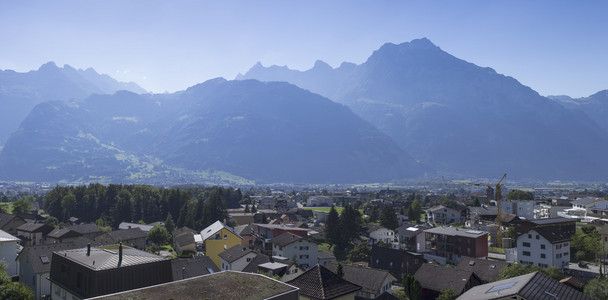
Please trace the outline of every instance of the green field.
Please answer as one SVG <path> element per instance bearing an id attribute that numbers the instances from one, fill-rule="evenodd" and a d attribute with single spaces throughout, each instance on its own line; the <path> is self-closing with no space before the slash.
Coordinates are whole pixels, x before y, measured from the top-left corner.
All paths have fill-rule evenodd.
<path id="1" fill-rule="evenodd" d="M 6 203 L 0 203 L 0 207 L 2 207 L 2 211 L 3 211 L 10 214 L 12 213 L 13 205 L 13 203 L 12 202 L 8 202 Z"/>
<path id="2" fill-rule="evenodd" d="M 305 207 L 302 209 L 307 210 L 313 210 L 329 212 L 331 209 L 331 207 Z M 340 214 L 344 208 L 342 207 L 335 207 L 336 211 Z"/>

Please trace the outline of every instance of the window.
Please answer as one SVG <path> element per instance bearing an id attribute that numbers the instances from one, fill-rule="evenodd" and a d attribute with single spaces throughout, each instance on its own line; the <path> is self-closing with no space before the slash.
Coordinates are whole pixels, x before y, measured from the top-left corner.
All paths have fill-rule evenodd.
<path id="1" fill-rule="evenodd" d="M 561 249 L 562 245 L 561 244 L 557 244 L 559 245 L 556 245 L 556 249 Z"/>
<path id="2" fill-rule="evenodd" d="M 541 253 L 540 256 L 541 259 L 545 259 L 546 257 L 547 256 L 543 253 Z"/>
<path id="3" fill-rule="evenodd" d="M 530 256 L 530 252 L 528 251 L 523 251 L 523 256 Z"/>
<path id="4" fill-rule="evenodd" d="M 530 238 L 531 240 L 532 236 L 531 234 L 530 234 L 528 234 L 528 238 Z"/>
<path id="5" fill-rule="evenodd" d="M 224 238 L 224 240 L 227 240 L 227 235 L 225 233 Z"/>
<path id="6" fill-rule="evenodd" d="M 547 247 L 543 244 L 541 244 L 540 247 L 540 249 L 544 249 Z"/>
<path id="7" fill-rule="evenodd" d="M 523 242 L 522 246 L 525 247 L 530 247 L 530 243 L 528 242 Z"/>
<path id="8" fill-rule="evenodd" d="M 247 262 L 250 262 L 251 260 L 251 258 L 247 258 Z"/>
<path id="9" fill-rule="evenodd" d="M 302 246 L 301 245 L 300 250 L 307 250 L 310 248 L 307 246 Z"/>
<path id="10" fill-rule="evenodd" d="M 537 233 L 536 238 L 538 241 L 539 239 L 539 235 Z"/>
<path id="11" fill-rule="evenodd" d="M 307 259 L 310 257 L 307 255 L 300 255 L 300 259 Z"/>

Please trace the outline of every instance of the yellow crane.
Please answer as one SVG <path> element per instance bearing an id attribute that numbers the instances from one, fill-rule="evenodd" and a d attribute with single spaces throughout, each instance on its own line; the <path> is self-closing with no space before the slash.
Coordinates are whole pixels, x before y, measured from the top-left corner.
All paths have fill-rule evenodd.
<path id="1" fill-rule="evenodd" d="M 505 173 L 500 180 L 496 184 L 478 183 L 448 183 L 442 178 L 445 181 L 441 183 L 433 182 L 423 182 L 418 184 L 431 185 L 459 186 L 486 186 L 490 188 L 495 188 L 495 196 L 497 204 L 497 226 L 498 224 L 497 233 L 497 246 L 502 249 L 502 211 L 501 207 L 502 193 L 502 182 L 507 175 L 507 173 Z"/>

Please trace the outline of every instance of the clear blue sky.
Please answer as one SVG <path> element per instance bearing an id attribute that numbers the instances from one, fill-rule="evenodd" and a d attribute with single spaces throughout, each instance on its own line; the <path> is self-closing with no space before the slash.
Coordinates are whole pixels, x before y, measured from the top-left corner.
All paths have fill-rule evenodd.
<path id="1" fill-rule="evenodd" d="M 0 69 L 10 69 L 22 72 L 34 69 L 49 61 L 81 68 L 91 67 L 122 81 L 135 81 L 147 90 L 158 92 L 181 90 L 214 77 L 232 79 L 239 73 L 244 73 L 259 60 L 266 66 L 274 64 L 301 70 L 309 69 L 318 58 L 336 67 L 343 61 L 361 63 L 385 42 L 400 43 L 424 36 L 447 52 L 481 66 L 494 68 L 497 72 L 514 77 L 544 95 L 566 94 L 575 97 L 587 96 L 608 87 L 608 1 L 562 1 L 558 0 L 494 1 L 483 0 L 445 1 L 226 1 L 149 1 L 105 0 L 101 1 L 0 1 Z"/>

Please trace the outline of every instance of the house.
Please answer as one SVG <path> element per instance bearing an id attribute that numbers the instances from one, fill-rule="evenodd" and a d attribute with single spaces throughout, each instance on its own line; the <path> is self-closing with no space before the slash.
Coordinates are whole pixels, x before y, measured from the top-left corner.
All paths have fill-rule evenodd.
<path id="1" fill-rule="evenodd" d="M 608 201 L 604 202 L 602 202 L 598 203 L 594 206 L 589 209 L 590 210 L 590 214 L 594 215 L 595 217 L 604 218 L 608 218 Z"/>
<path id="2" fill-rule="evenodd" d="M 316 221 L 324 223 L 326 222 L 329 215 L 329 211 L 316 210 L 312 210 L 313 216 L 313 217 Z"/>
<path id="3" fill-rule="evenodd" d="M 184 234 L 193 233 L 191 234 L 196 234 L 200 233 L 196 231 L 195 230 L 185 226 L 177 229 L 176 229 L 171 233 L 173 238 L 175 238 Z"/>
<path id="4" fill-rule="evenodd" d="M 201 235 L 204 254 L 212 259 L 219 269 L 221 265 L 221 260 L 219 256 L 220 253 L 236 245 L 241 245 L 243 238 L 230 227 L 219 221 L 218 220 L 201 231 Z"/>
<path id="5" fill-rule="evenodd" d="M 424 254 L 425 259 L 429 261 L 434 261 L 441 264 L 457 264 L 463 256 L 473 257 L 477 258 L 482 257 L 487 257 L 488 253 L 488 233 L 483 231 L 449 227 L 438 227 L 425 230 L 426 249 L 427 253 Z"/>
<path id="6" fill-rule="evenodd" d="M 254 223 L 252 225 L 254 229 L 256 234 L 262 237 L 267 239 L 271 239 L 275 237 L 288 232 L 302 237 L 307 237 L 310 229 L 304 228 L 299 228 L 294 226 L 290 226 L 283 224 L 279 225 L 265 224 Z"/>
<path id="7" fill-rule="evenodd" d="M 17 236 L 21 237 L 24 246 L 35 245 L 39 245 L 43 244 L 47 235 L 54 229 L 52 226 L 42 223 L 25 223 L 17 228 Z"/>
<path id="8" fill-rule="evenodd" d="M 129 229 L 138 228 L 147 233 L 148 232 L 155 226 L 150 224 L 150 225 L 134 223 L 125 222 L 121 222 L 119 225 L 119 230 L 124 230 Z"/>
<path id="9" fill-rule="evenodd" d="M 562 196 L 558 198 L 553 198 L 551 201 L 551 205 L 554 206 L 565 206 L 572 207 L 571 202 L 573 201 L 567 197 L 563 196 Z"/>
<path id="10" fill-rule="evenodd" d="M 182 280 L 203 275 L 212 274 L 220 271 L 210 258 L 206 256 L 197 256 L 197 257 L 186 259 L 171 259 L 172 277 L 172 281 Z"/>
<path id="11" fill-rule="evenodd" d="M 239 234 L 243 239 L 241 245 L 246 247 L 253 248 L 255 242 L 257 238 L 254 233 L 254 229 L 251 225 L 247 224 L 245 225 L 241 225 L 237 226 L 234 228 L 235 232 Z"/>
<path id="12" fill-rule="evenodd" d="M 388 271 L 397 278 L 402 278 L 404 274 L 414 274 L 424 262 L 423 254 L 420 253 L 410 252 L 398 249 L 394 249 L 376 246 L 372 246 L 370 257 L 371 267 Z"/>
<path id="13" fill-rule="evenodd" d="M 385 292 L 390 292 L 391 290 L 392 283 L 399 280 L 385 270 L 371 268 L 351 265 L 342 265 L 344 274 L 342 278 L 361 287 L 362 289 L 355 292 L 356 299 L 375 299 Z M 338 263 L 327 263 L 326 267 L 333 272 L 336 273 L 338 267 Z"/>
<path id="14" fill-rule="evenodd" d="M 381 241 L 387 245 L 392 245 L 392 243 L 396 241 L 395 233 L 393 230 L 377 225 L 369 225 L 364 229 L 372 244 L 376 244 Z"/>
<path id="15" fill-rule="evenodd" d="M 363 288 L 346 280 L 338 276 L 325 267 L 317 264 L 299 276 L 287 283 L 298 288 L 299 288 L 299 300 L 327 300 L 331 299 L 350 300 L 355 300 L 355 293 Z"/>
<path id="16" fill-rule="evenodd" d="M 94 247 L 88 246 L 84 248 L 57 251 L 53 253 L 50 275 L 52 299 L 81 299 L 94 297 L 170 282 L 173 275 L 171 261 L 154 254 L 121 245 L 113 245 Z"/>
<path id="17" fill-rule="evenodd" d="M 19 268 L 19 282 L 27 286 L 34 291 L 36 300 L 51 293 L 49 279 L 53 252 L 63 250 L 81 248 L 94 241 L 82 237 L 70 242 L 65 243 L 49 244 L 24 247 L 16 258 Z"/>
<path id="18" fill-rule="evenodd" d="M 326 263 L 331 262 L 336 260 L 336 257 L 331 253 L 323 250 L 319 250 L 318 253 L 317 257 L 318 261 L 318 264 L 326 266 Z"/>
<path id="19" fill-rule="evenodd" d="M 461 262 L 455 267 L 458 269 L 467 270 L 473 272 L 478 276 L 482 283 L 486 283 L 496 281 L 500 278 L 500 271 L 511 264 L 503 261 L 498 261 L 479 258 L 466 257 L 462 257 Z"/>
<path id="20" fill-rule="evenodd" d="M 517 260 L 522 264 L 533 265 L 537 265 L 541 267 L 555 266 L 561 269 L 567 268 L 570 261 L 570 247 L 571 235 L 567 232 L 563 232 L 551 227 L 537 227 L 523 233 L 517 237 Z"/>
<path id="21" fill-rule="evenodd" d="M 534 210 L 538 210 L 540 207 L 535 200 L 501 200 L 501 208 L 502 212 L 513 214 L 521 218 L 530 219 L 534 219 L 535 215 Z"/>
<path id="22" fill-rule="evenodd" d="M 576 200 L 572 201 L 571 202 L 572 209 L 573 208 L 588 209 L 602 202 L 606 202 L 606 200 L 602 198 L 590 197 L 585 197 L 583 198 L 577 198 Z"/>
<path id="23" fill-rule="evenodd" d="M 414 252 L 421 252 L 425 251 L 425 236 L 424 230 L 431 228 L 423 225 L 415 225 L 406 223 L 396 229 L 395 231 L 399 244 L 399 248 L 403 250 Z"/>
<path id="24" fill-rule="evenodd" d="M 223 272 L 223 270 L 228 270 L 241 271 L 250 263 L 252 259 L 256 257 L 259 254 L 252 250 L 239 244 L 232 247 L 218 254 L 221 260 L 221 264 L 220 268 Z"/>
<path id="25" fill-rule="evenodd" d="M 328 196 L 310 196 L 307 200 L 307 207 L 330 207 L 333 203 L 333 198 Z"/>
<path id="26" fill-rule="evenodd" d="M 132 299 L 237 299 L 260 300 L 266 299 L 289 300 L 298 300 L 298 288 L 288 284 L 281 282 L 260 274 L 231 271 L 223 271 L 221 272 L 151 286 L 134 290 L 98 297 L 93 299 L 97 300 Z"/>
<path id="27" fill-rule="evenodd" d="M 254 273 L 259 272 L 263 272 L 271 276 L 276 275 L 281 277 L 281 281 L 286 282 L 291 280 L 295 278 L 304 272 L 304 270 L 291 260 L 285 258 L 277 257 L 270 257 L 266 255 L 258 253 L 247 265 L 242 271 L 245 272 L 250 272 Z"/>
<path id="28" fill-rule="evenodd" d="M 433 264 L 423 264 L 414 275 L 416 279 L 420 284 L 422 288 L 422 299 L 436 299 L 442 290 L 451 289 L 455 291 L 457 295 L 460 295 L 473 287 L 481 284 L 481 281 L 475 273 L 467 270 L 446 267 Z"/>
<path id="29" fill-rule="evenodd" d="M 67 228 L 80 234 L 84 237 L 92 240 L 103 233 L 101 229 L 95 224 L 91 223 L 80 223 L 80 224 L 69 226 Z"/>
<path id="30" fill-rule="evenodd" d="M 531 273 L 473 287 L 456 299 L 461 300 L 479 300 L 502 299 L 557 299 L 580 300 L 592 300 L 592 298 L 565 284 L 563 284 L 538 272 Z"/>
<path id="31" fill-rule="evenodd" d="M 17 265 L 14 259 L 17 257 L 18 249 L 19 248 L 18 243 L 22 241 L 18 238 L 0 229 L 0 263 L 6 264 L 6 272 L 8 276 L 13 276 L 18 274 Z"/>
<path id="32" fill-rule="evenodd" d="M 440 205 L 429 208 L 426 212 L 427 214 L 427 222 L 430 223 L 444 224 L 459 223 L 463 222 L 462 215 L 460 211 Z"/>
<path id="33" fill-rule="evenodd" d="M 46 239 L 46 243 L 49 244 L 58 243 L 62 243 L 77 239 L 78 238 L 83 236 L 79 233 L 68 228 L 57 228 L 52 231 L 47 235 Z"/>
<path id="34" fill-rule="evenodd" d="M 273 238 L 269 241 L 273 245 L 272 250 L 272 255 L 288 258 L 295 257 L 295 260 L 302 268 L 307 269 L 318 263 L 318 249 L 317 244 L 308 239 L 288 232 Z"/>
<path id="35" fill-rule="evenodd" d="M 2 230 L 12 235 L 16 236 L 18 235 L 17 230 L 18 227 L 26 223 L 26 221 L 22 218 L 16 215 L 8 214 L 4 213 L 0 213 L 0 230 Z"/>
<path id="36" fill-rule="evenodd" d="M 110 244 L 123 243 L 124 245 L 138 249 L 145 249 L 146 243 L 147 233 L 143 231 L 139 228 L 130 228 L 132 229 L 117 230 L 103 234 L 95 238 L 95 241 L 101 244 Z"/>
<path id="37" fill-rule="evenodd" d="M 238 224 L 241 225 L 251 224 L 255 222 L 255 216 L 259 214 L 255 213 L 248 213 L 234 212 L 230 212 L 229 214 L 229 218 Z"/>
<path id="38" fill-rule="evenodd" d="M 173 238 L 173 245 L 175 250 L 179 253 L 192 253 L 192 254 L 196 253 L 197 247 L 196 248 L 195 234 L 191 232 L 187 231 Z"/>

